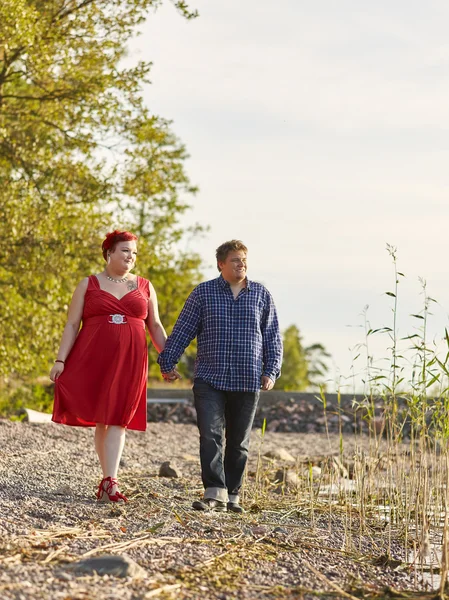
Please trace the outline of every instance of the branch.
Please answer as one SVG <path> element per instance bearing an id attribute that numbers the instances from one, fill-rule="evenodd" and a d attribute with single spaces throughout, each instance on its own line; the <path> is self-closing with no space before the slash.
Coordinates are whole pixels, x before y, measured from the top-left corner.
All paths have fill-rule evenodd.
<path id="1" fill-rule="evenodd" d="M 95 0 L 85 0 L 80 4 L 76 6 L 71 9 L 68 9 L 64 11 L 64 7 L 53 16 L 52 22 L 59 21 L 63 20 L 63 19 L 72 14 L 80 10 L 93 3 L 94 3 Z"/>
<path id="2" fill-rule="evenodd" d="M 8 57 L 5 50 L 4 54 L 4 64 L 2 69 L 0 73 L 0 87 L 4 82 L 6 78 L 9 67 L 15 62 L 20 55 L 25 49 L 23 46 L 16 49 L 10 57 Z M 1 100 L 1 95 L 0 98 Z"/>

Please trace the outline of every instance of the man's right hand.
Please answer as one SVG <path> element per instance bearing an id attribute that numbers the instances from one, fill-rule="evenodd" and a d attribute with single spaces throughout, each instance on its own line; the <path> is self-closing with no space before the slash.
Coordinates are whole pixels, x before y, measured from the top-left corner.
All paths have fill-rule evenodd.
<path id="1" fill-rule="evenodd" d="M 172 383 L 178 379 L 182 379 L 181 375 L 180 375 L 176 369 L 172 369 L 171 371 L 166 373 L 162 373 L 162 376 L 166 382 Z"/>

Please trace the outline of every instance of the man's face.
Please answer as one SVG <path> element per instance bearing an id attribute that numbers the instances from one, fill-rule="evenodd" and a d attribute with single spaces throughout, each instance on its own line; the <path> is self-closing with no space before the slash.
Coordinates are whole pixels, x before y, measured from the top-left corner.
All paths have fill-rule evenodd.
<path id="1" fill-rule="evenodd" d="M 239 282 L 244 280 L 246 276 L 247 262 L 246 253 L 243 251 L 230 251 L 224 262 L 219 262 L 219 266 L 223 277 L 226 281 L 233 282 Z"/>

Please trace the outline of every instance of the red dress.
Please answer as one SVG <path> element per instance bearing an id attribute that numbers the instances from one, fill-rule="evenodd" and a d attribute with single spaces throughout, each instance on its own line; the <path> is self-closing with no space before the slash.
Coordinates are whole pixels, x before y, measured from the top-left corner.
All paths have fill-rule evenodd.
<path id="1" fill-rule="evenodd" d="M 110 293 L 101 289 L 96 275 L 90 275 L 85 298 L 82 320 L 83 324 L 65 364 L 64 370 L 55 383 L 55 397 L 52 421 L 68 425 L 92 427 L 97 423 L 120 426 L 142 431 L 146 429 L 148 353 L 144 319 L 148 316 L 149 281 L 137 276 L 137 288 L 129 292 L 119 300 Z"/>

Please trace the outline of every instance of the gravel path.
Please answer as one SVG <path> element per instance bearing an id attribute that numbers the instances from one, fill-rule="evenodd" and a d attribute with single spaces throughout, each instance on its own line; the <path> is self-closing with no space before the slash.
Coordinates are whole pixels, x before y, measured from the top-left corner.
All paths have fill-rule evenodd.
<path id="1" fill-rule="evenodd" d="M 324 434 L 295 434 L 267 432 L 260 451 L 260 432 L 254 431 L 244 500 L 249 511 L 242 516 L 231 514 L 204 514 L 190 510 L 191 502 L 202 494 L 199 470 L 197 429 L 192 424 L 150 423 L 146 432 L 128 432 L 121 476 L 122 488 L 131 500 L 126 506 L 98 505 L 93 496 L 100 475 L 93 447 L 91 430 L 50 424 L 31 424 L 0 420 L 0 597 L 10 599 L 109 599 L 132 600 L 148 598 L 237 599 L 241 600 L 277 598 L 339 598 L 361 596 L 354 590 L 371 589 L 371 598 L 380 597 L 386 585 L 399 590 L 411 590 L 416 583 L 408 571 L 400 568 L 400 561 L 384 561 L 387 542 L 382 532 L 371 531 L 358 537 L 358 549 L 350 547 L 341 511 L 315 512 L 302 503 L 298 494 L 270 483 L 270 470 L 283 465 L 262 461 L 257 471 L 258 455 L 282 447 L 295 457 L 321 457 L 338 452 L 338 436 L 330 436 L 330 443 Z M 104 555 L 128 557 L 139 566 L 133 576 L 119 578 L 113 575 L 79 574 L 72 568 L 79 560 Z M 158 476 L 160 464 L 168 459 L 182 471 L 181 478 L 163 478 Z M 349 456 L 356 440 L 345 437 L 345 448 Z M 393 554 L 401 555 L 401 544 L 393 544 Z M 351 523 L 357 529 L 357 514 Z"/>

